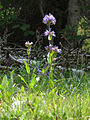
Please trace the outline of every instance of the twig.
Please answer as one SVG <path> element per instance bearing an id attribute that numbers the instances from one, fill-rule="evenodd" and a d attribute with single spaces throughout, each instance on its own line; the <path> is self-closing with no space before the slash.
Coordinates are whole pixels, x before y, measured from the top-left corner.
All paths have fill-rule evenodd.
<path id="1" fill-rule="evenodd" d="M 26 52 L 26 49 L 24 48 L 8 48 L 8 50 L 25 50 Z M 3 50 L 7 50 L 7 47 L 4 47 Z"/>
<path id="2" fill-rule="evenodd" d="M 0 70 L 12 70 L 12 68 L 7 66 L 0 66 Z"/>
<path id="3" fill-rule="evenodd" d="M 24 61 L 27 61 L 27 59 L 17 59 L 10 54 L 9 53 L 9 57 L 14 61 L 20 64 L 24 64 Z"/>

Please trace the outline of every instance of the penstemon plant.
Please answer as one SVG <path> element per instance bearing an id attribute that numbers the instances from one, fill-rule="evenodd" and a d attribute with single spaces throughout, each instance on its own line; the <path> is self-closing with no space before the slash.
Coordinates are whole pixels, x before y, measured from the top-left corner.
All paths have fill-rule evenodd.
<path id="1" fill-rule="evenodd" d="M 54 65 L 51 63 L 56 60 L 57 53 L 61 53 L 61 49 L 57 49 L 59 48 L 56 46 L 54 46 L 50 43 L 54 43 L 52 41 L 52 37 L 56 37 L 55 32 L 53 31 L 51 31 L 51 25 L 55 25 L 56 24 L 56 20 L 54 16 L 53 15 L 49 13 L 49 15 L 45 15 L 45 17 L 43 19 L 43 23 L 47 25 L 48 27 L 48 31 L 47 29 L 44 33 L 45 36 L 48 36 L 49 44 L 50 45 L 45 47 L 45 48 L 48 52 L 47 59 L 49 66 L 50 70 L 49 68 L 49 87 L 52 88 L 54 87 L 53 79 L 53 75 Z"/>

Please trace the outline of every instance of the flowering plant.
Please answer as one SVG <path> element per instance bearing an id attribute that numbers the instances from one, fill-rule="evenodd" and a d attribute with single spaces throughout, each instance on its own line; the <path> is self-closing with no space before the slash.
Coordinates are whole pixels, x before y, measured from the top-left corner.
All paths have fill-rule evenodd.
<path id="1" fill-rule="evenodd" d="M 58 46 L 52 46 L 50 43 L 50 45 L 45 47 L 46 50 L 51 52 L 54 51 L 56 53 L 61 53 L 61 49 L 58 49 Z"/>
<path id="2" fill-rule="evenodd" d="M 55 38 L 56 36 L 54 31 L 51 31 L 50 25 L 55 25 L 56 24 L 56 20 L 54 16 L 50 13 L 48 14 L 50 15 L 45 15 L 45 17 L 43 19 L 43 23 L 48 25 L 48 29 L 50 30 L 46 30 L 44 33 L 45 36 L 48 36 L 48 40 L 52 40 L 53 35 Z"/>
<path id="3" fill-rule="evenodd" d="M 31 44 L 28 40 L 25 44 L 26 47 L 32 47 L 30 46 L 34 43 L 32 41 Z"/>
<path id="4" fill-rule="evenodd" d="M 54 45 L 50 44 L 51 39 L 52 41 L 52 37 L 56 37 L 56 36 L 54 31 L 51 31 L 51 27 L 49 26 L 54 25 L 56 24 L 56 20 L 54 16 L 53 15 L 49 13 L 49 15 L 45 15 L 44 19 L 43 17 L 43 23 L 46 24 L 47 24 L 48 28 L 49 29 L 44 32 L 45 37 L 46 36 L 48 36 L 49 44 L 50 45 L 45 47 L 45 48 L 48 52 L 47 56 L 47 60 L 49 65 L 49 84 L 50 88 L 54 87 L 53 79 L 54 65 L 53 66 L 52 62 L 58 59 L 56 57 L 57 53 L 61 53 L 61 49 L 58 49 L 58 46 L 52 46 Z"/>
<path id="5" fill-rule="evenodd" d="M 31 44 L 28 40 L 25 44 L 26 48 L 27 46 L 27 50 L 28 60 L 29 60 L 30 53 L 31 51 L 31 47 L 33 43 L 32 41 Z"/>
<path id="6" fill-rule="evenodd" d="M 50 15 L 45 15 L 45 17 L 43 19 L 43 23 L 46 24 L 51 25 L 49 24 L 54 24 L 55 25 L 56 24 L 56 20 L 54 16 L 50 13 L 48 14 Z"/>
<path id="7" fill-rule="evenodd" d="M 47 29 L 44 33 L 45 36 L 48 36 L 48 40 L 52 40 L 52 36 L 56 37 L 55 32 L 50 30 L 52 29 L 50 27 L 48 31 Z"/>
<path id="8" fill-rule="evenodd" d="M 52 40 L 52 37 L 56 37 L 55 32 L 53 31 L 51 31 L 50 25 L 53 25 L 51 24 L 55 25 L 56 24 L 56 20 L 54 16 L 53 15 L 49 13 L 49 15 L 45 15 L 45 17 L 43 19 L 43 23 L 48 25 L 49 27 L 50 28 L 43 33 L 45 34 L 43 35 L 48 36 L 49 44 L 50 45 L 45 47 L 45 48 L 48 52 L 47 59 L 48 57 L 48 61 L 50 61 L 49 64 L 51 64 L 51 60 L 53 57 L 53 60 L 56 55 L 54 54 L 59 53 L 61 53 L 61 49 L 58 49 L 58 46 L 52 46 L 54 45 L 50 44 L 50 40 Z"/>

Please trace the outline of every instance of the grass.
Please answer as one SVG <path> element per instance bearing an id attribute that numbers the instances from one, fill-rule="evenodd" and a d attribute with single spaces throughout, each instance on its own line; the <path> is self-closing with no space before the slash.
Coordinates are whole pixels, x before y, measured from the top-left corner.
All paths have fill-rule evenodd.
<path id="1" fill-rule="evenodd" d="M 81 75 L 74 74 L 74 76 L 71 72 L 71 71 L 66 74 L 67 73 L 60 73 L 62 74 L 57 73 L 58 78 L 53 81 L 54 83 L 54 87 L 50 89 L 48 89 L 49 84 L 47 82 L 47 85 L 43 83 L 46 77 L 48 81 L 48 77 L 44 76 L 39 79 L 41 79 L 40 81 L 36 81 L 33 87 L 29 87 L 27 88 L 24 82 L 21 80 L 22 81 L 20 84 L 20 79 L 16 73 L 14 72 L 16 71 L 12 71 L 8 77 L 5 75 L 2 80 L 0 87 L 0 120 L 89 120 L 90 118 L 90 113 L 89 115 L 90 108 L 89 104 L 90 99 L 89 88 L 89 82 L 90 80 L 89 73 L 85 73 Z M 26 74 L 23 73 L 26 81 L 27 78 L 28 80 L 28 76 L 29 75 L 25 76 Z M 15 81 L 17 81 L 17 85 L 16 83 Z M 30 80 L 33 81 L 34 79 Z M 44 88 L 41 87 L 43 86 Z M 45 88 L 46 86 L 46 90 Z"/>
<path id="2" fill-rule="evenodd" d="M 86 94 L 83 94 L 85 93 L 80 94 L 68 95 L 68 96 L 63 94 L 57 95 L 56 93 L 54 94 L 53 92 L 47 93 L 31 93 L 27 92 L 21 93 L 22 92 L 15 94 L 17 95 L 12 98 L 11 103 L 10 101 L 6 103 L 7 102 L 1 102 L 0 113 L 0 119 L 10 120 L 14 119 L 19 120 L 89 120 L 89 95 L 88 90 Z"/>

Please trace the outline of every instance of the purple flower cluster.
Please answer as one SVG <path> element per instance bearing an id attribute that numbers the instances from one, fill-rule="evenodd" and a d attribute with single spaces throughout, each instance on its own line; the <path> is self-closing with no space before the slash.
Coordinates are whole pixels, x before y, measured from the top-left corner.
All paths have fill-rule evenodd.
<path id="1" fill-rule="evenodd" d="M 45 17 L 43 19 L 43 23 L 46 24 L 54 24 L 55 26 L 56 21 L 55 17 L 51 14 L 49 12 L 49 15 L 45 15 Z"/>
<path id="2" fill-rule="evenodd" d="M 53 51 L 57 53 L 61 53 L 61 49 L 58 49 L 58 46 L 52 46 L 50 43 L 50 45 L 45 47 L 46 50 L 52 52 Z"/>
<path id="3" fill-rule="evenodd" d="M 49 29 L 50 30 L 46 30 L 44 33 L 45 36 L 48 36 L 48 40 L 52 40 L 53 35 L 55 38 L 56 36 L 54 31 L 51 31 L 50 25 L 55 25 L 56 24 L 56 20 L 54 16 L 53 15 L 49 13 L 49 15 L 45 15 L 45 17 L 43 19 L 43 23 L 48 25 Z"/>
<path id="4" fill-rule="evenodd" d="M 56 37 L 55 32 L 50 30 L 52 29 L 50 27 L 48 31 L 47 29 L 44 33 L 45 36 L 50 36 L 48 35 Z"/>
<path id="5" fill-rule="evenodd" d="M 52 51 L 52 45 L 50 43 L 49 46 L 47 46 L 44 48 L 48 51 Z"/>
<path id="6" fill-rule="evenodd" d="M 49 15 L 45 15 L 45 17 L 43 19 L 43 23 L 48 25 L 49 29 L 48 31 L 47 29 L 44 33 L 45 36 L 48 36 L 48 40 L 50 40 L 48 41 L 52 40 L 52 37 L 56 37 L 56 36 L 54 31 L 51 31 L 50 25 L 55 25 L 56 24 L 56 20 L 54 16 L 53 15 L 49 13 Z M 52 46 L 50 43 L 49 41 L 49 44 L 49 46 L 46 46 L 45 49 L 50 52 L 54 51 L 56 53 L 61 53 L 61 49 L 58 49 L 58 46 Z"/>

